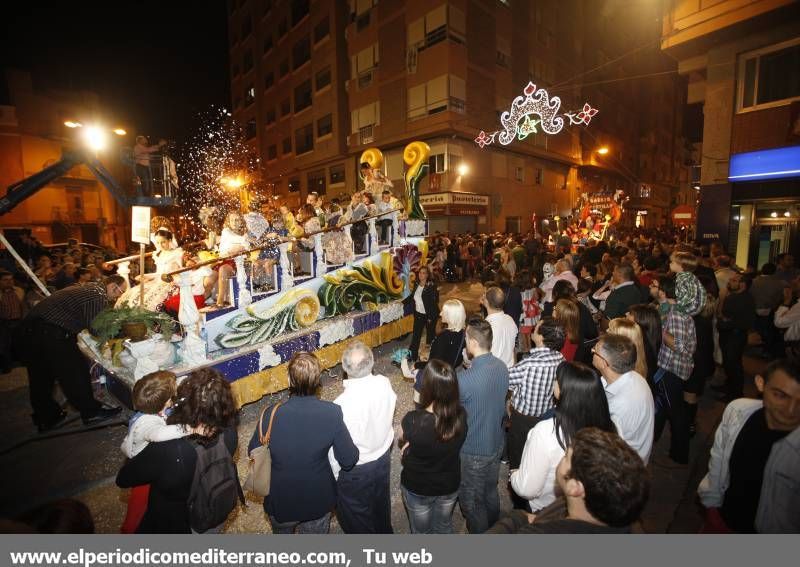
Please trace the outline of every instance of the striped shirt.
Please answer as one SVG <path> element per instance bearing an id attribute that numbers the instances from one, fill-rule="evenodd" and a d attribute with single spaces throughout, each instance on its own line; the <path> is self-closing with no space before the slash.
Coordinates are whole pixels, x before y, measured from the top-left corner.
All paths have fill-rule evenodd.
<path id="1" fill-rule="evenodd" d="M 537 347 L 532 349 L 529 356 L 509 370 L 509 384 L 513 392 L 512 403 L 515 410 L 522 414 L 534 417 L 540 416 L 553 406 L 553 385 L 558 365 L 564 361 L 564 357 L 560 352 L 551 350 L 546 347 Z"/>
<path id="2" fill-rule="evenodd" d="M 27 319 L 38 319 L 59 327 L 76 334 L 89 327 L 94 318 L 104 309 L 108 306 L 109 300 L 105 287 L 101 284 L 91 283 L 80 286 L 73 286 L 57 291 L 37 304 L 28 314 Z"/>
<path id="3" fill-rule="evenodd" d="M 462 448 L 462 453 L 481 456 L 490 456 L 497 452 L 504 441 L 504 431 L 502 427 L 502 421 L 505 414 L 505 400 L 508 389 L 508 369 L 502 361 L 488 352 L 473 359 L 471 367 L 458 373 L 460 400 L 466 411 L 468 424 L 467 437 Z"/>

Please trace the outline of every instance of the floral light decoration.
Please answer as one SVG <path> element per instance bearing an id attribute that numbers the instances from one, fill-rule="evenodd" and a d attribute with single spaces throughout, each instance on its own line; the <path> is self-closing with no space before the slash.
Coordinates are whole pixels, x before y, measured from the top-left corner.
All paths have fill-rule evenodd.
<path id="1" fill-rule="evenodd" d="M 567 122 L 571 125 L 589 125 L 592 119 L 599 111 L 586 102 L 581 111 L 559 113 L 561 102 L 560 98 L 556 96 L 551 97 L 544 88 L 538 88 L 534 83 L 529 82 L 523 91 L 523 96 L 519 96 L 514 99 L 509 110 L 503 112 L 500 119 L 503 129 L 488 133 L 482 130 L 475 139 L 476 144 L 483 148 L 496 142 L 506 146 L 515 140 L 523 140 L 532 133 L 538 133 L 540 128 L 543 133 L 552 135 L 557 134 L 563 129 Z"/>

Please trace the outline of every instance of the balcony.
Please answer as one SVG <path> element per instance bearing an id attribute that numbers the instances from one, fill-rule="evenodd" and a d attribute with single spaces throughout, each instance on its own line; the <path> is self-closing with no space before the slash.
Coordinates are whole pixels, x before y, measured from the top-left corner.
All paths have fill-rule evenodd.
<path id="1" fill-rule="evenodd" d="M 370 144 L 374 142 L 374 125 L 369 125 L 360 128 L 358 134 L 358 141 L 359 145 L 363 145 Z"/>
<path id="2" fill-rule="evenodd" d="M 363 90 L 370 86 L 373 82 L 374 75 L 376 67 L 370 69 L 359 74 L 357 80 L 359 90 Z"/>

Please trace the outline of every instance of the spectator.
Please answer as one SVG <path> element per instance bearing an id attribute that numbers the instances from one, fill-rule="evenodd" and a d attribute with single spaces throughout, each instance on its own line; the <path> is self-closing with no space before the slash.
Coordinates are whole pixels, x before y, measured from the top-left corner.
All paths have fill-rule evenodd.
<path id="1" fill-rule="evenodd" d="M 687 315 L 694 316 L 702 310 L 706 301 L 706 291 L 704 287 L 693 273 L 697 267 L 697 259 L 695 255 L 687 252 L 675 252 L 671 257 L 670 269 L 675 275 L 677 305 L 676 309 Z"/>
<path id="2" fill-rule="evenodd" d="M 555 263 L 553 276 L 543 281 L 540 288 L 545 294 L 544 302 L 553 302 L 552 290 L 556 283 L 561 280 L 565 280 L 572 284 L 573 289 L 577 289 L 577 278 L 571 270 L 568 262 L 562 259 Z"/>
<path id="3" fill-rule="evenodd" d="M 517 325 L 510 316 L 503 312 L 503 307 L 505 303 L 505 295 L 499 287 L 489 287 L 485 292 L 481 300 L 481 304 L 487 311 L 486 321 L 491 325 L 493 338 L 490 345 L 492 354 L 505 363 L 508 368 L 512 367 L 515 363 L 515 347 L 518 330 Z"/>
<path id="4" fill-rule="evenodd" d="M 126 488 L 148 484 L 150 488 L 146 512 L 137 528 L 137 533 L 192 533 L 189 501 L 192 495 L 197 463 L 202 450 L 208 450 L 222 442 L 231 456 L 230 474 L 236 476 L 236 470 L 232 458 L 238 443 L 236 426 L 238 417 L 229 382 L 216 370 L 208 368 L 194 371 L 178 386 L 177 395 L 179 401 L 167 423 L 181 425 L 191 436 L 149 444 L 139 453 L 125 463 L 117 475 L 116 482 L 119 487 Z M 211 533 L 218 533 L 223 525 L 207 530 Z"/>
<path id="5" fill-rule="evenodd" d="M 270 519 L 274 534 L 310 533 L 328 533 L 332 511 L 337 501 L 336 481 L 328 459 L 328 453 L 332 448 L 335 459 L 344 470 L 352 469 L 358 461 L 359 453 L 344 422 L 342 409 L 336 404 L 318 399 L 321 369 L 319 361 L 313 354 L 301 352 L 294 354 L 288 365 L 289 385 L 289 399 L 280 405 L 274 413 L 270 442 L 272 465 L 270 493 L 264 500 L 264 508 Z M 264 409 L 259 420 L 262 432 L 267 432 L 275 405 Z M 249 443 L 248 452 L 251 452 L 261 444 L 258 425 Z"/>
<path id="6" fill-rule="evenodd" d="M 641 329 L 636 322 L 626 318 L 617 318 L 609 321 L 608 333 L 624 336 L 630 339 L 636 347 L 636 358 L 635 371 L 643 377 L 647 377 L 649 373 L 648 363 L 647 359 L 643 334 Z"/>
<path id="7" fill-rule="evenodd" d="M 759 333 L 763 346 L 770 356 L 777 358 L 783 356 L 783 342 L 776 328 L 773 320 L 775 310 L 781 305 L 783 298 L 783 289 L 788 286 L 785 281 L 775 275 L 776 269 L 775 264 L 767 263 L 762 266 L 761 274 L 754 279 L 750 287 L 749 293 L 754 299 L 756 314 L 755 330 Z"/>
<path id="8" fill-rule="evenodd" d="M 473 363 L 470 368 L 458 373 L 460 402 L 466 410 L 468 422 L 467 436 L 461 451 L 461 482 L 459 490 L 459 501 L 470 533 L 482 533 L 497 521 L 499 514 L 499 497 L 497 488 L 500 460 L 504 443 L 502 420 L 505 413 L 505 400 L 508 389 L 508 371 L 506 365 L 492 354 L 493 331 L 489 321 L 477 317 L 470 319 L 466 329 L 466 350 Z"/>
<path id="9" fill-rule="evenodd" d="M 605 316 L 610 320 L 619 317 L 625 316 L 630 306 L 642 302 L 642 294 L 634 281 L 634 274 L 632 266 L 628 264 L 620 264 L 614 268 L 612 278 L 612 290 L 607 299 L 604 311 Z"/>
<path id="10" fill-rule="evenodd" d="M 503 307 L 503 311 L 519 326 L 523 309 L 521 289 L 526 279 L 531 280 L 526 270 L 518 270 L 513 280 L 505 270 L 501 269 L 498 273 L 497 282 L 504 294 L 505 298 Z"/>
<path id="11" fill-rule="evenodd" d="M 714 359 L 714 317 L 717 307 L 717 298 L 716 281 L 714 277 L 702 273 L 698 278 L 706 290 L 706 301 L 703 310 L 693 317 L 697 342 L 694 355 L 694 364 L 690 378 L 684 384 L 684 398 L 688 415 L 690 437 L 696 433 L 696 418 L 698 407 L 698 398 L 703 395 L 706 381 L 713 376 L 716 366 Z"/>
<path id="12" fill-rule="evenodd" d="M 636 349 L 633 343 L 625 336 L 609 334 L 600 338 L 593 350 L 593 365 L 601 374 L 605 380 L 606 395 L 612 420 L 616 426 L 619 434 L 639 455 L 646 464 L 652 448 L 654 429 L 654 404 L 652 394 L 644 378 L 635 371 Z"/>
<path id="13" fill-rule="evenodd" d="M 339 472 L 333 453 L 330 458 L 334 474 L 338 476 L 337 488 L 338 492 L 337 516 L 344 533 L 392 533 L 389 479 L 390 481 L 391 447 L 394 437 L 392 424 L 396 401 L 396 396 L 389 381 L 385 376 L 373 374 L 374 359 L 371 349 L 359 341 L 353 341 L 342 353 L 342 367 L 349 378 L 343 383 L 344 391 L 333 402 L 341 407 L 345 424 L 359 452 L 359 462 L 350 470 Z"/>
<path id="14" fill-rule="evenodd" d="M 580 310 L 576 301 L 568 299 L 559 299 L 556 303 L 553 312 L 553 318 L 561 323 L 565 329 L 566 339 L 561 351 L 566 361 L 571 361 L 575 360 L 577 352 L 582 343 L 580 333 Z"/>
<path id="15" fill-rule="evenodd" d="M 466 437 L 466 413 L 459 400 L 459 387 L 455 372 L 448 363 L 437 359 L 431 359 L 423 372 L 421 403 L 422 408 L 407 413 L 401 421 L 402 435 L 398 444 L 402 452 L 401 490 L 412 533 L 448 534 L 453 532 L 452 513 L 456 503 L 461 477 L 460 451 Z"/>
<path id="16" fill-rule="evenodd" d="M 21 322 L 26 310 L 24 299 L 24 291 L 20 288 L 16 287 L 13 275 L 7 271 L 0 269 L 0 373 L 4 374 L 10 372 L 14 366 L 15 357 L 12 351 L 12 337 Z"/>
<path id="17" fill-rule="evenodd" d="M 537 287 L 537 281 L 536 276 L 526 270 L 522 272 L 522 276 L 520 279 L 520 284 L 522 304 L 522 312 L 520 322 L 519 331 L 521 339 L 521 345 L 523 352 L 528 352 L 531 348 L 531 333 L 541 317 L 540 298 L 540 293 Z"/>
<path id="18" fill-rule="evenodd" d="M 144 136 L 140 135 L 136 137 L 136 143 L 134 147 L 134 165 L 136 176 L 140 179 L 140 184 L 138 188 L 138 196 L 152 196 L 152 184 L 153 180 L 150 167 L 151 163 L 151 154 L 158 152 L 166 145 L 166 141 L 163 141 L 157 145 L 153 146 L 148 146 L 148 139 Z"/>
<path id="19" fill-rule="evenodd" d="M 797 343 L 800 339 L 800 303 L 793 296 L 793 292 L 792 288 L 788 287 L 783 289 L 783 302 L 776 310 L 774 318 L 775 327 L 782 329 L 786 329 L 783 339 L 786 342 Z M 800 279 L 795 279 L 793 284 L 796 289 L 800 290 Z"/>
<path id="20" fill-rule="evenodd" d="M 521 362 L 511 368 L 509 372 L 509 385 L 512 391 L 510 424 L 507 436 L 507 452 L 510 470 L 519 468 L 528 433 L 553 406 L 553 386 L 556 375 L 556 370 L 564 360 L 561 350 L 565 341 L 565 328 L 558 320 L 546 318 L 538 323 L 533 333 L 533 338 L 535 346 Z M 514 494 L 511 499 L 517 508 L 526 507 L 526 502 Z"/>
<path id="21" fill-rule="evenodd" d="M 556 469 L 577 432 L 586 427 L 595 427 L 614 433 L 616 429 L 611 419 L 605 394 L 599 375 L 592 368 L 580 363 L 566 362 L 559 364 L 553 388 L 556 405 L 552 416 L 539 422 L 528 432 L 519 469 L 510 466 L 510 483 L 515 493 L 529 500 L 530 510 L 535 513 L 549 505 L 556 499 Z"/>
<path id="22" fill-rule="evenodd" d="M 517 269 L 517 265 L 515 261 L 514 257 L 511 252 L 507 247 L 500 248 L 500 264 L 502 268 L 509 274 L 510 278 L 514 277 Z"/>
<path id="23" fill-rule="evenodd" d="M 657 370 L 657 361 L 661 346 L 662 340 L 662 328 L 660 314 L 656 308 L 647 304 L 637 304 L 631 306 L 626 316 L 630 320 L 636 322 L 642 330 L 644 340 L 645 356 L 648 372 L 645 377 L 652 390 L 655 390 L 653 378 Z"/>
<path id="24" fill-rule="evenodd" d="M 540 523 L 521 512 L 516 512 L 493 527 L 490 533 L 531 533 L 544 534 L 567 533 L 630 533 L 632 524 L 638 519 L 647 501 L 649 493 L 649 479 L 645 466 L 633 450 L 616 434 L 589 427 L 576 432 L 572 445 L 561 460 L 556 471 L 556 482 L 566 498 L 567 518 Z"/>
<path id="25" fill-rule="evenodd" d="M 800 479 L 796 473 L 800 468 L 800 426 L 783 439 L 774 444 L 764 470 L 763 480 L 755 524 L 756 530 L 760 533 L 800 533 L 800 516 L 796 513 L 800 506 Z"/>
<path id="26" fill-rule="evenodd" d="M 756 386 L 764 401 L 746 398 L 737 399 L 727 406 L 715 436 L 708 472 L 698 487 L 698 494 L 707 511 L 704 533 L 753 533 L 762 490 L 765 468 L 773 446 L 800 426 L 800 367 L 794 362 L 779 359 L 768 365 L 763 376 L 755 376 Z M 789 475 L 796 481 L 796 470 Z"/>
<path id="27" fill-rule="evenodd" d="M 657 286 L 654 281 L 651 288 L 656 296 L 662 316 L 662 343 L 658 358 L 658 370 L 653 378 L 656 388 L 656 409 L 654 441 L 658 441 L 666 421 L 670 422 L 670 439 L 669 460 L 660 459 L 656 463 L 662 466 L 688 465 L 690 428 L 690 421 L 683 394 L 684 384 L 691 375 L 694 363 L 694 353 L 697 345 L 694 322 L 691 317 L 677 307 L 677 276 L 660 276 Z"/>
<path id="28" fill-rule="evenodd" d="M 720 335 L 720 344 L 726 377 L 724 389 L 724 400 L 731 401 L 743 395 L 744 373 L 742 358 L 748 339 L 748 332 L 754 328 L 756 315 L 755 308 L 755 303 L 752 297 L 747 291 L 743 276 L 736 272 L 727 279 L 727 293 L 724 297 L 720 314 L 717 325 Z"/>
<path id="29" fill-rule="evenodd" d="M 800 273 L 794 265 L 795 264 L 794 257 L 788 253 L 783 253 L 776 256 L 775 260 L 777 265 L 776 276 L 788 284 L 791 284 Z"/>
<path id="30" fill-rule="evenodd" d="M 415 284 L 411 293 L 405 301 L 414 303 L 414 321 L 410 348 L 412 361 L 417 361 L 419 357 L 419 347 L 421 342 L 423 329 L 426 333 L 426 342 L 430 347 L 435 335 L 436 322 L 439 316 L 439 291 L 426 266 L 421 266 L 418 271 Z"/>
<path id="31" fill-rule="evenodd" d="M 728 283 L 731 277 L 738 272 L 732 268 L 732 259 L 726 255 L 721 255 L 716 257 L 716 264 L 715 275 L 718 287 L 721 291 L 720 299 L 724 299 L 728 289 Z"/>

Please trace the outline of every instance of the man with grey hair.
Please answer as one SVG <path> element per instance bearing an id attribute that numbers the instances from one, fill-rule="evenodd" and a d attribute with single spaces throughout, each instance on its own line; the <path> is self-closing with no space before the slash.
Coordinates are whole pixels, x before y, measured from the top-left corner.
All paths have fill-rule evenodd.
<path id="1" fill-rule="evenodd" d="M 630 339 L 622 335 L 606 334 L 598 342 L 592 350 L 592 365 L 600 372 L 605 388 L 611 418 L 617 429 L 618 434 L 639 454 L 646 465 L 652 449 L 655 423 L 655 408 L 652 393 L 645 379 L 635 371 L 635 366 L 637 354 L 635 345 Z"/>
<path id="2" fill-rule="evenodd" d="M 333 401 L 342 409 L 345 424 L 360 453 L 358 464 L 349 471 L 339 471 L 338 462 L 329 454 L 334 473 L 338 473 L 338 492 L 337 515 L 344 533 L 391 533 L 390 466 L 391 446 L 394 438 L 393 419 L 396 402 L 396 396 L 389 381 L 385 376 L 373 374 L 374 357 L 370 348 L 360 341 L 353 341 L 345 350 L 342 356 L 342 366 L 348 377 L 344 382 L 344 392 Z"/>
<path id="3" fill-rule="evenodd" d="M 548 303 L 552 302 L 552 290 L 556 283 L 561 280 L 569 281 L 572 284 L 573 288 L 577 290 L 578 284 L 577 276 L 572 272 L 570 262 L 562 258 L 555 263 L 554 270 L 554 274 L 550 277 L 543 281 L 539 287 L 545 294 L 545 302 Z"/>

